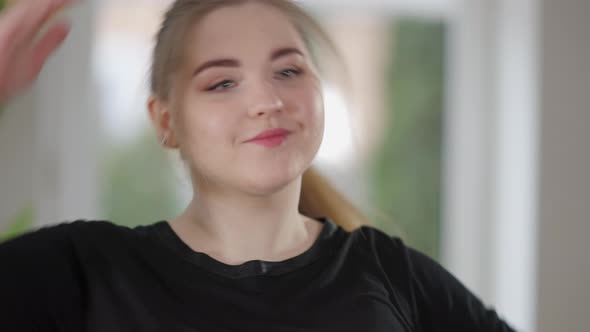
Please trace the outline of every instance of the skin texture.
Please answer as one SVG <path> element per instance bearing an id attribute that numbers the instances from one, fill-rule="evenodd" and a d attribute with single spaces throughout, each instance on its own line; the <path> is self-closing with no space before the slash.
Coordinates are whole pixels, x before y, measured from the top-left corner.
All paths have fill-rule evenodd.
<path id="1" fill-rule="evenodd" d="M 195 194 L 188 208 L 170 223 L 175 232 L 192 248 L 229 264 L 237 264 L 253 259 L 263 259 L 273 261 L 289 258 L 309 248 L 321 230 L 321 223 L 299 214 L 298 209 L 302 173 L 309 167 L 321 144 L 324 128 L 324 114 L 320 82 L 310 56 L 300 35 L 282 12 L 268 5 L 255 2 L 217 9 L 193 26 L 188 37 L 184 65 L 174 80 L 170 101 L 163 101 L 154 96 L 147 102 L 150 116 L 160 137 L 166 137 L 166 146 L 180 151 L 190 170 Z M 280 146 L 271 148 L 244 142 L 264 130 L 280 126 L 292 132 Z M 231 59 L 220 66 L 211 67 L 194 75 L 197 68 L 210 60 Z M 292 49 L 279 57 L 271 58 L 276 50 Z"/>
<path id="2" fill-rule="evenodd" d="M 20 0 L 0 13 L 0 64 L 0 104 L 6 103 L 12 98 L 21 93 L 32 84 L 39 74 L 48 57 L 62 44 L 70 30 L 69 23 L 64 21 L 59 21 L 52 24 L 40 35 L 41 31 L 57 11 L 77 2 L 72 0 Z"/>

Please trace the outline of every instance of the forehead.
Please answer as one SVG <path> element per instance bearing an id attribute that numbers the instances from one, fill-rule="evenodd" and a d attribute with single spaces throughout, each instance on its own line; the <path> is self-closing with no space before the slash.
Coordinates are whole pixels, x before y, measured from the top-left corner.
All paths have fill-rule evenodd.
<path id="1" fill-rule="evenodd" d="M 285 14 L 272 6 L 254 2 L 244 4 L 225 7 L 215 10 L 207 15 L 199 22 L 193 26 L 189 32 L 189 43 L 187 47 L 190 59 L 194 61 L 207 59 L 218 56 L 230 56 L 238 58 L 252 56 L 263 56 L 268 57 L 269 51 L 284 47 L 298 47 L 302 52 L 307 53 L 304 43 L 299 33 Z"/>

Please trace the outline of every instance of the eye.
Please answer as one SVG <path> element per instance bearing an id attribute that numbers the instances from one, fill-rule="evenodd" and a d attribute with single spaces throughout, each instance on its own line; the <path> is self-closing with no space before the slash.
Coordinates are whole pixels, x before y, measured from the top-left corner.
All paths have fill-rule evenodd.
<path id="1" fill-rule="evenodd" d="M 289 78 L 297 76 L 302 73 L 300 72 L 302 71 L 295 69 L 287 69 L 280 71 L 279 74 L 282 78 Z"/>
<path id="2" fill-rule="evenodd" d="M 207 91 L 214 91 L 225 90 L 230 88 L 234 86 L 235 84 L 233 81 L 225 80 L 223 81 L 208 88 L 207 87 Z"/>

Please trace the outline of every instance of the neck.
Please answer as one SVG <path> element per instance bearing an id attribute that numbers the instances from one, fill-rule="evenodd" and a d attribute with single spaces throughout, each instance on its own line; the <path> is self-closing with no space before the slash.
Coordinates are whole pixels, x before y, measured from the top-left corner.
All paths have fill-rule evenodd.
<path id="1" fill-rule="evenodd" d="M 257 259 L 271 261 L 278 261 L 292 257 L 305 250 L 312 244 L 321 227 L 318 222 L 300 214 L 298 208 L 301 185 L 301 176 L 277 192 L 267 195 L 251 195 L 210 190 L 200 190 L 198 195 L 194 195 L 192 200 L 185 212 L 170 223 L 180 237 L 195 251 L 204 252 L 218 260 L 232 264 L 239 264 L 246 261 Z"/>

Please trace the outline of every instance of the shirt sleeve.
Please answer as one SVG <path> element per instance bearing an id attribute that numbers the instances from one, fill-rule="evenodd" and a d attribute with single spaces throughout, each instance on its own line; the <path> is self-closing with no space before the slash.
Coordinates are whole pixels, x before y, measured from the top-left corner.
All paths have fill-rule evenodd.
<path id="1" fill-rule="evenodd" d="M 79 271 L 76 270 L 74 255 L 68 240 L 68 224 L 62 224 L 55 226 L 45 227 L 25 234 L 7 241 L 0 244 L 0 331 L 44 331 L 81 330 L 80 299 L 81 292 Z"/>
<path id="2" fill-rule="evenodd" d="M 405 247 L 410 273 L 410 283 L 416 303 L 418 323 L 423 332 L 438 331 L 514 332 L 515 330 L 499 317 L 493 308 L 486 307 L 482 301 L 469 290 L 449 272 L 438 263 L 426 255 L 410 247 Z"/>

